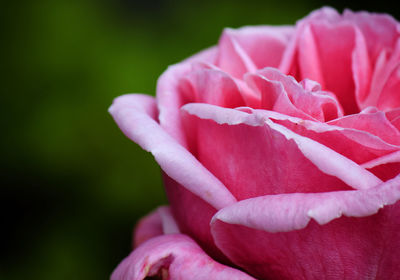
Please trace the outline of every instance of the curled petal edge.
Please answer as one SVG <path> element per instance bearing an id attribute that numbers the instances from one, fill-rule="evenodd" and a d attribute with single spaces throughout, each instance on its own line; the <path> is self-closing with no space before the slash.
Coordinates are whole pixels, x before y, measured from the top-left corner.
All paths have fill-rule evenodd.
<path id="1" fill-rule="evenodd" d="M 242 200 L 235 204 L 220 210 L 213 217 L 211 223 L 211 229 L 213 234 L 213 225 L 218 221 L 226 223 L 245 226 L 251 228 L 273 233 L 278 232 L 285 232 L 302 229 L 307 226 L 311 219 L 315 220 L 318 224 L 323 225 L 343 216 L 350 217 L 366 217 L 377 213 L 382 208 L 387 205 L 391 205 L 399 201 L 400 197 L 400 174 L 397 177 L 369 189 L 349 191 L 340 191 L 324 193 L 307 194 L 299 193 L 276 195 L 270 195 Z"/>
<path id="2" fill-rule="evenodd" d="M 151 152 L 162 169 L 165 173 L 194 194 L 198 196 L 218 210 L 236 202 L 235 198 L 221 182 L 200 163 L 197 159 L 162 128 L 155 119 L 157 114 L 157 110 L 154 97 L 138 94 L 128 94 L 115 99 L 109 111 L 118 125 L 125 135 L 133 141 L 137 143 L 145 150 Z"/>

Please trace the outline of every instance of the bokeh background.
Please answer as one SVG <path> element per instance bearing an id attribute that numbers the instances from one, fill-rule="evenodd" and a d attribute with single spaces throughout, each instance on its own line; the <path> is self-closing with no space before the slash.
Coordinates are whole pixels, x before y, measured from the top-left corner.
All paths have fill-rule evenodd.
<path id="1" fill-rule="evenodd" d="M 399 18 L 399 9 L 396 3 L 368 3 L 306 0 L 234 1 L 223 0 L 183 1 L 152 0 L 147 1 L 119 0 L 22 0 L 18 1 L 3 1 L 0 11 L 1 49 L 0 168 L 1 198 L 0 279 L 86 279 L 107 279 L 114 268 L 130 252 L 132 228 L 138 219 L 159 205 L 166 203 L 158 167 L 151 156 L 123 136 L 107 112 L 113 98 L 124 93 L 135 92 L 155 94 L 156 80 L 169 64 L 175 63 L 202 49 L 215 44 L 223 28 L 260 24 L 292 24 L 312 10 L 327 4 L 341 10 L 345 7 L 390 13 Z"/>

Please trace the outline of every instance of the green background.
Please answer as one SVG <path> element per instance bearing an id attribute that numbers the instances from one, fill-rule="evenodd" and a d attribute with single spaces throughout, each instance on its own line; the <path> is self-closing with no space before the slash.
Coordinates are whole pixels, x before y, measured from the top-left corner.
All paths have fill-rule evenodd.
<path id="1" fill-rule="evenodd" d="M 158 167 L 151 156 L 123 136 L 107 112 L 114 97 L 131 92 L 154 94 L 157 78 L 170 64 L 175 63 L 202 49 L 215 44 L 223 28 L 260 24 L 292 24 L 312 10 L 327 4 L 342 10 L 347 5 L 343 2 L 297 1 L 163 1 L 145 1 L 37 0 L 2 3 L 0 14 L 1 28 L 1 135 L 1 248 L 0 279 L 107 279 L 114 268 L 130 252 L 132 228 L 138 219 L 159 205 L 166 203 Z M 366 6 L 355 2 L 348 7 L 393 13 L 399 19 L 399 9 L 393 4 L 375 3 L 378 7 Z"/>

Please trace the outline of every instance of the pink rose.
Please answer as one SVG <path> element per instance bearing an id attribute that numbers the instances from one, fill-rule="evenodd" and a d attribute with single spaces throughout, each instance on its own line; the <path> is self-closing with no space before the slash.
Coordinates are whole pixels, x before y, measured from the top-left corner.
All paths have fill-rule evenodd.
<path id="1" fill-rule="evenodd" d="M 162 169 L 165 186 L 170 206 L 160 208 L 141 220 L 136 229 L 135 239 L 136 249 L 117 267 L 112 276 L 113 280 L 143 279 L 147 276 L 158 276 L 163 279 L 343 279 L 400 279 L 400 148 L 400 24 L 388 15 L 346 11 L 341 15 L 331 8 L 323 8 L 312 13 L 294 26 L 262 26 L 225 29 L 217 45 L 171 67 L 159 78 L 156 98 L 135 94 L 122 96 L 116 99 L 109 110 L 124 134 L 153 155 Z"/>

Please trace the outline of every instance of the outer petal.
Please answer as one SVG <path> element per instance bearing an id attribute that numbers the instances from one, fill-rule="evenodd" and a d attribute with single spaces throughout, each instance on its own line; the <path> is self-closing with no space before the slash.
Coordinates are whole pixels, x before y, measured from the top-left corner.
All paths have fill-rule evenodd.
<path id="1" fill-rule="evenodd" d="M 113 104 L 109 110 L 120 128 L 128 138 L 139 144 L 144 149 L 151 152 L 160 166 L 167 175 L 217 209 L 219 209 L 236 201 L 232 195 L 218 179 L 217 179 L 183 147 L 167 133 L 160 126 L 154 119 L 157 111 L 155 104 L 154 98 L 144 95 L 137 95 L 133 94 L 123 96 L 115 99 Z"/>
<path id="2" fill-rule="evenodd" d="M 192 237 L 207 253 L 210 256 L 215 259 L 225 263 L 229 263 L 229 261 L 215 245 L 210 230 L 210 222 L 213 216 L 217 211 L 215 207 L 212 206 L 198 196 L 189 191 L 171 178 L 164 174 L 163 178 L 167 196 L 171 206 L 172 213 L 179 225 L 180 232 Z"/>
<path id="3" fill-rule="evenodd" d="M 254 278 L 239 270 L 218 263 L 205 254 L 197 244 L 187 236 L 180 234 L 167 235 L 154 238 L 144 243 L 130 254 L 116 269 L 111 276 L 111 280 L 142 280 L 154 276 L 158 279 L 183 279 L 206 280 L 212 279 L 225 280 L 237 279 L 238 280 L 254 280 Z"/>
<path id="4" fill-rule="evenodd" d="M 400 244 L 400 175 L 392 180 L 367 190 L 330 192 L 331 193 L 271 195 L 244 200 L 221 210 L 214 217 L 212 223 L 212 233 L 218 247 L 235 263 L 261 279 L 336 279 L 400 279 L 400 260 L 397 256 Z"/>
<path id="5" fill-rule="evenodd" d="M 185 145 L 185 140 L 183 136 L 182 126 L 180 118 L 179 108 L 188 101 L 183 99 L 183 98 L 179 92 L 180 79 L 192 70 L 192 63 L 197 62 L 214 63 L 217 50 L 216 47 L 212 47 L 182 62 L 168 67 L 168 69 L 159 77 L 157 84 L 157 104 L 159 111 L 159 121 L 162 127 L 180 143 L 180 144 Z"/>
<path id="6" fill-rule="evenodd" d="M 262 195 L 276 193 L 307 192 L 318 192 L 356 188 L 369 188 L 381 182 L 378 178 L 355 163 L 332 150 L 312 140 L 294 133 L 288 129 L 265 118 L 258 118 L 254 115 L 232 109 L 223 108 L 206 104 L 187 104 L 182 108 L 186 114 L 185 118 L 192 122 L 192 126 L 197 128 L 198 137 L 197 150 L 197 158 L 225 184 L 235 196 L 239 200 Z"/>
<path id="7" fill-rule="evenodd" d="M 135 228 L 134 235 L 134 247 L 138 246 L 142 243 L 152 238 L 160 235 L 169 234 L 174 234 L 180 232 L 178 227 L 171 213 L 169 206 L 160 206 L 139 221 Z"/>
<path id="8" fill-rule="evenodd" d="M 161 217 L 157 209 L 150 213 L 146 216 L 141 219 L 140 219 L 135 228 L 134 232 L 134 236 L 133 240 L 134 240 L 133 246 L 134 248 L 138 246 L 142 243 L 154 237 L 164 234 L 162 226 L 162 222 Z"/>

